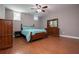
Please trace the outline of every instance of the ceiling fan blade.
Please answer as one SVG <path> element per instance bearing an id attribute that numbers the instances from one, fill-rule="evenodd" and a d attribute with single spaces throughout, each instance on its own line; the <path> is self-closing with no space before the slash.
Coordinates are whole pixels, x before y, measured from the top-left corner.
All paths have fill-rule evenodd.
<path id="1" fill-rule="evenodd" d="M 37 4 L 36 5 L 39 10 L 41 7 L 41 5 Z"/>
<path id="2" fill-rule="evenodd" d="M 42 12 L 45 12 L 45 10 L 42 10 Z"/>
<path id="3" fill-rule="evenodd" d="M 44 8 L 48 8 L 48 6 L 43 6 L 45 7 L 41 7 Z"/>
<path id="4" fill-rule="evenodd" d="M 38 4 L 35 5 L 38 6 Z"/>

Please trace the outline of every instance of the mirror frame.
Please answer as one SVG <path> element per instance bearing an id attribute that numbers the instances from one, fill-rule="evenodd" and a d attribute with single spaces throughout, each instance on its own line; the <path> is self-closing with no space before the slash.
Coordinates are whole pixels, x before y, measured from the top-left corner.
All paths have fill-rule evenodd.
<path id="1" fill-rule="evenodd" d="M 47 20 L 47 27 L 50 27 L 50 23 L 49 25 L 50 21 L 57 21 L 57 28 L 58 26 L 58 18 L 54 18 L 54 19 Z"/>

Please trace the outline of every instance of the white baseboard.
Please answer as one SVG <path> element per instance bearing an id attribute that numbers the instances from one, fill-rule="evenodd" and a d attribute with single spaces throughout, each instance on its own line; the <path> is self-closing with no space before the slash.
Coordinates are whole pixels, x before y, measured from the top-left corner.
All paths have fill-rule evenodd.
<path id="1" fill-rule="evenodd" d="M 60 35 L 61 37 L 65 37 L 70 38 L 79 39 L 79 37 L 72 36 L 64 35 Z"/>

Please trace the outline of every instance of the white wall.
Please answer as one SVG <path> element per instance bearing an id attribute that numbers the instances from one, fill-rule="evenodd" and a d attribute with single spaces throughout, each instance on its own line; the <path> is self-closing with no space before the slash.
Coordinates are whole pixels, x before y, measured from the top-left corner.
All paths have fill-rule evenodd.
<path id="1" fill-rule="evenodd" d="M 0 6 L 0 19 L 5 19 L 5 8 L 1 3 Z"/>
<path id="2" fill-rule="evenodd" d="M 23 12 L 21 16 L 23 17 L 21 17 L 22 21 L 21 21 L 23 25 L 30 26 L 34 24 L 35 26 L 35 28 L 40 28 L 40 19 L 36 21 L 34 20 L 34 16 L 30 14 L 24 13 Z"/>
<path id="3" fill-rule="evenodd" d="M 8 19 L 13 20 L 13 11 L 7 8 L 5 8 L 5 19 Z"/>
<path id="4" fill-rule="evenodd" d="M 21 24 L 28 26 L 30 26 L 34 24 L 35 26 L 35 28 L 40 28 L 41 27 L 40 22 L 41 24 L 41 20 L 40 19 L 37 21 L 34 20 L 33 15 L 25 13 L 21 13 L 21 21 L 15 21 L 17 20 L 13 21 L 13 32 L 18 31 L 22 30 L 21 29 Z M 9 9 L 5 8 L 5 19 L 8 19 L 13 20 L 13 11 Z"/>
<path id="5" fill-rule="evenodd" d="M 14 20 L 13 19 L 13 11 L 7 8 L 5 8 L 5 19 L 13 20 L 13 29 L 13 32 L 18 31 L 22 30 L 21 29 L 20 27 L 21 25 L 21 21 L 18 21 Z"/>
<path id="6" fill-rule="evenodd" d="M 43 27 L 45 27 L 46 29 L 47 25 L 47 20 L 55 18 L 58 18 L 59 20 L 58 19 L 59 23 L 60 33 L 61 35 L 65 35 L 72 36 L 79 37 L 79 6 L 75 5 L 67 5 L 69 6 L 58 11 L 53 13 L 54 12 L 52 12 L 48 14 L 46 15 L 48 16 L 43 17 L 44 21 L 43 19 Z"/>

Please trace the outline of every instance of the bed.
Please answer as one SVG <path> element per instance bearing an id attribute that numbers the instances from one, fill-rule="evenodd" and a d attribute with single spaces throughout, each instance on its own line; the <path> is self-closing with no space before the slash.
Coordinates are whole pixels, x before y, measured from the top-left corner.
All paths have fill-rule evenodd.
<path id="1" fill-rule="evenodd" d="M 24 37 L 25 35 L 25 37 L 27 41 L 28 42 L 29 42 L 43 38 L 45 38 L 47 36 L 46 31 L 46 30 L 42 28 L 43 29 L 38 29 L 34 28 L 34 24 L 33 26 L 25 26 L 21 24 L 21 32 Z"/>

